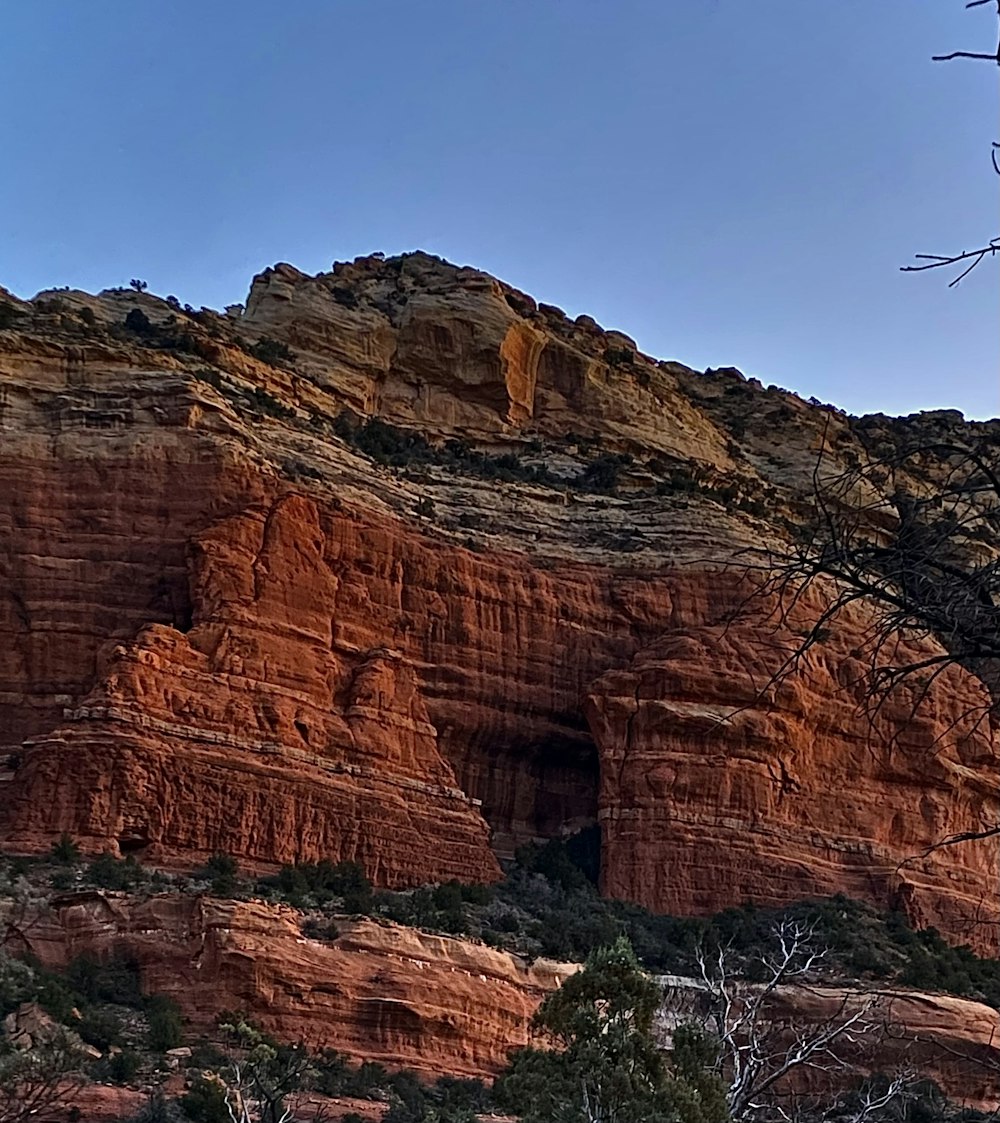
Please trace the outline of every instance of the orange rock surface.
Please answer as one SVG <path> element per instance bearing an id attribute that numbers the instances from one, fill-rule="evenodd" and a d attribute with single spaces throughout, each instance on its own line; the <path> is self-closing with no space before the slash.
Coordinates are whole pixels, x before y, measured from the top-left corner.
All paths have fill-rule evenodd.
<path id="1" fill-rule="evenodd" d="M 517 845 L 601 822 L 603 889 L 660 910 L 703 913 L 748 900 L 772 903 L 839 891 L 906 912 L 957 940 L 995 947 L 991 929 L 970 923 L 996 920 L 994 844 L 922 853 L 944 837 L 994 822 L 1000 813 L 992 736 L 954 720 L 982 688 L 958 670 L 934 685 L 916 721 L 898 698 L 873 730 L 858 709 L 855 668 L 865 619 L 845 617 L 801 673 L 760 694 L 790 638 L 749 617 L 725 625 L 741 589 L 726 567 L 742 549 L 767 547 L 802 510 L 820 447 L 835 471 L 862 447 L 850 419 L 723 371 L 704 375 L 641 355 L 628 337 L 543 305 L 484 274 L 418 254 L 384 262 L 366 258 L 312 278 L 284 265 L 256 277 L 244 314 L 181 316 L 148 293 L 46 294 L 21 306 L 23 329 L 0 334 L 0 763 L 0 846 L 38 853 L 67 831 L 89 852 L 132 853 L 152 863 L 189 867 L 222 850 L 254 866 L 328 858 L 356 858 L 379 885 L 492 880 Z M 374 462 L 338 428 L 340 415 L 411 426 L 397 466 Z M 256 361 L 244 345 L 266 337 L 290 346 L 293 360 L 273 367 Z M 122 326 L 134 305 L 169 339 L 155 347 Z M 450 463 L 425 456 L 417 439 L 459 442 Z M 580 484 L 599 470 L 622 477 L 605 495 Z M 467 468 L 485 456 L 490 473 Z"/>
<path id="2" fill-rule="evenodd" d="M 180 1004 L 192 1035 L 211 1033 L 222 1009 L 250 1011 L 261 1026 L 281 1039 L 341 1050 L 357 1061 L 374 1060 L 391 1067 L 408 1067 L 432 1079 L 440 1075 L 491 1076 L 503 1067 L 509 1050 L 529 1042 L 529 1017 L 546 994 L 578 967 L 541 960 L 529 965 L 517 957 L 479 944 L 369 920 L 337 919 L 340 937 L 332 944 L 302 937 L 298 912 L 283 906 L 169 895 L 142 900 L 119 894 L 66 894 L 49 904 L 9 902 L 0 908 L 0 937 L 9 951 L 36 957 L 45 967 L 60 968 L 77 955 L 124 955 L 137 961 L 145 991 L 168 994 Z M 850 1066 L 834 1077 L 835 1090 L 860 1072 L 910 1066 L 937 1083 L 952 1099 L 976 1107 L 994 1106 L 1000 1094 L 1000 1014 L 988 1006 L 955 997 L 890 987 L 879 990 L 874 1021 L 890 1026 L 879 1038 L 876 1054 L 843 1052 Z M 845 1003 L 850 1010 L 864 992 L 826 985 L 782 988 L 774 1014 L 800 1027 L 826 1021 Z M 666 999 L 662 1030 L 692 1016 L 700 986 L 695 980 L 664 977 Z M 829 1091 L 822 1072 L 797 1084 L 798 1090 Z"/>
<path id="3" fill-rule="evenodd" d="M 510 1049 L 527 1043 L 529 1018 L 542 997 L 576 967 L 539 960 L 529 966 L 515 956 L 461 940 L 369 920 L 337 919 L 340 937 L 332 944 L 302 937 L 299 925 L 301 915 L 286 907 L 182 896 L 161 896 L 144 901 L 94 893 L 62 898 L 48 907 L 12 906 L 0 918 L 7 949 L 36 956 L 43 965 L 58 968 L 83 951 L 101 957 L 116 953 L 136 960 L 146 992 L 167 994 L 178 1002 L 193 1034 L 213 1032 L 220 1011 L 249 1011 L 262 1028 L 284 1041 L 302 1041 L 314 1048 L 336 1048 L 357 1061 L 371 1060 L 429 1075 L 483 1076 L 502 1069 Z"/>
<path id="4" fill-rule="evenodd" d="M 811 983 L 807 985 L 783 985 L 771 993 L 765 1004 L 766 1015 L 759 1024 L 761 1034 L 771 1042 L 775 1055 L 784 1055 L 795 1039 L 782 1036 L 790 1029 L 807 1037 L 862 1012 L 864 1028 L 855 1034 L 840 1036 L 833 1048 L 838 1063 L 798 1066 L 779 1088 L 829 1103 L 834 1096 L 856 1086 L 870 1074 L 917 1072 L 921 1078 L 933 1081 L 952 1102 L 978 1110 L 993 1111 L 1000 1096 L 1000 1013 L 990 1006 L 949 995 L 922 992 L 889 986 L 874 989 Z M 701 980 L 662 975 L 665 998 L 658 1020 L 660 1039 L 667 1043 L 678 1025 L 706 1015 Z"/>
<path id="5" fill-rule="evenodd" d="M 611 896 L 635 900 L 656 911 L 711 914 L 721 900 L 772 904 L 839 893 L 903 910 L 916 927 L 933 926 L 984 949 L 996 949 L 995 908 L 996 847 L 991 839 L 929 851 L 930 839 L 946 839 L 975 824 L 990 824 L 996 807 L 995 748 L 990 728 L 981 718 L 989 703 L 984 686 L 956 669 L 940 677 L 932 706 L 914 707 L 916 685 L 898 688 L 874 713 L 864 697 L 863 609 L 845 613 L 790 674 L 777 676 L 797 640 L 793 620 L 780 630 L 761 613 L 740 613 L 740 586 L 717 580 L 710 609 L 699 614 L 695 589 L 671 632 L 640 651 L 627 669 L 610 671 L 591 686 L 585 707 L 601 756 L 602 889 Z M 805 601 L 797 621 L 807 625 L 817 607 Z M 911 652 L 914 660 L 939 650 L 929 643 Z"/>

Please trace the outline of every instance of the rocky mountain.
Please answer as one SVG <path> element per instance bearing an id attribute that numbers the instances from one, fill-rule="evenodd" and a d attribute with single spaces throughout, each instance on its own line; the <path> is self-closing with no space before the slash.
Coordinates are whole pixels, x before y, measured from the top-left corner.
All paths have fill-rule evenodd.
<path id="1" fill-rule="evenodd" d="M 901 427 L 960 427 L 954 414 L 856 419 L 728 370 L 700 372 L 642 355 L 629 337 L 541 303 L 481 272 L 420 253 L 359 259 L 312 278 L 285 264 L 256 276 L 245 304 L 219 314 L 134 291 L 48 291 L 27 302 L 0 293 L 0 694 L 0 845 L 10 853 L 42 853 L 65 831 L 87 852 L 131 855 L 167 868 L 189 868 L 222 851 L 259 870 L 298 861 L 354 859 L 379 886 L 492 881 L 518 845 L 600 825 L 602 891 L 663 912 L 704 914 L 748 900 L 768 905 L 839 892 L 905 913 L 959 941 L 992 948 L 997 856 L 990 842 L 924 854 L 937 840 L 997 820 L 998 786 L 992 734 L 966 717 L 983 699 L 982 683 L 957 669 L 940 678 L 914 718 L 903 697 L 870 722 L 855 675 L 867 622 L 861 606 L 846 615 L 791 676 L 766 684 L 819 605 L 805 600 L 781 629 L 747 598 L 745 561 L 786 537 L 808 508 L 814 470 L 839 472 Z"/>

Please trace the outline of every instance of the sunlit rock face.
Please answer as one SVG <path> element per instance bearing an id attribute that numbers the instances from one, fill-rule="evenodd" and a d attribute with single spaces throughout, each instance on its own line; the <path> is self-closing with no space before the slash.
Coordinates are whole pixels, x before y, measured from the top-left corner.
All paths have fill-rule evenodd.
<path id="1" fill-rule="evenodd" d="M 122 895 L 91 893 L 68 896 L 47 905 L 0 906 L 0 929 L 7 947 L 57 970 L 84 951 L 99 959 L 124 955 L 137 966 L 144 991 L 170 996 L 180 1007 L 190 1034 L 212 1033 L 221 1010 L 242 1010 L 280 1041 L 303 1042 L 313 1049 L 335 1048 L 356 1063 L 368 1061 L 412 1069 L 432 1079 L 444 1074 L 466 1077 L 492 1075 L 504 1067 L 509 1050 L 529 1042 L 529 1019 L 542 998 L 578 967 L 539 959 L 529 966 L 518 957 L 474 943 L 371 920 L 338 917 L 338 939 L 332 944 L 302 937 L 299 915 L 288 907 L 168 894 L 141 900 Z"/>
<path id="2" fill-rule="evenodd" d="M 989 842 L 927 853 L 934 842 L 997 820 L 995 752 L 989 729 L 961 718 L 982 704 L 979 682 L 957 670 L 937 681 L 915 717 L 902 694 L 870 722 L 857 681 L 867 620 L 861 609 L 842 618 L 794 674 L 768 685 L 785 654 L 822 606 L 808 600 L 783 632 L 747 598 L 741 563 L 804 516 L 818 456 L 832 473 L 862 450 L 857 422 L 726 370 L 703 374 L 643 356 L 628 337 L 567 316 L 479 272 L 416 253 L 392 260 L 362 259 L 311 278 L 283 264 L 255 278 L 243 315 L 188 314 L 144 293 L 47 293 L 26 304 L 5 297 L 0 359 L 0 763 L 0 842 L 11 851 L 40 852 L 66 831 L 87 851 L 135 855 L 150 863 L 187 868 L 222 850 L 254 868 L 323 858 L 358 860 L 379 886 L 495 879 L 518 845 L 600 824 L 603 891 L 665 911 L 700 914 L 748 900 L 775 903 L 838 891 L 893 908 L 958 940 L 993 947 L 995 847 Z"/>
<path id="3" fill-rule="evenodd" d="M 301 932 L 302 915 L 284 906 L 173 894 L 135 897 L 120 893 L 66 893 L 46 903 L 38 899 L 0 903 L 0 938 L 8 952 L 32 958 L 46 968 L 60 970 L 79 955 L 126 958 L 136 966 L 143 992 L 169 995 L 179 1006 L 191 1039 L 213 1032 L 220 1011 L 241 1010 L 277 1039 L 337 1050 L 356 1063 L 366 1061 L 412 1070 L 431 1080 L 443 1075 L 490 1078 L 503 1069 L 510 1050 L 533 1041 L 529 1019 L 543 998 L 580 966 L 539 959 L 531 963 L 479 943 L 365 919 L 336 917 L 338 936 L 334 943 L 307 938 Z M 875 1052 L 863 1037 L 838 1043 L 842 1066 L 800 1067 L 793 1072 L 791 1088 L 828 1097 L 855 1084 L 864 1073 L 910 1068 L 935 1081 L 950 1099 L 984 1110 L 1000 1093 L 997 1065 L 1000 1014 L 989 1006 L 948 995 L 923 993 L 886 984 L 879 988 L 879 1013 L 890 1021 L 892 1030 L 880 1038 Z M 846 1010 L 853 1013 L 870 994 L 831 983 L 783 987 L 771 999 L 776 1023 L 808 1029 Z M 698 980 L 661 976 L 665 1000 L 657 1021 L 657 1034 L 666 1042 L 673 1027 L 702 1011 Z M 80 1102 L 90 1110 L 93 1095 L 105 1095 L 135 1110 L 138 1100 L 115 1099 L 123 1090 L 93 1086 Z M 93 1118 L 120 1119 L 120 1115 L 94 1110 Z"/>

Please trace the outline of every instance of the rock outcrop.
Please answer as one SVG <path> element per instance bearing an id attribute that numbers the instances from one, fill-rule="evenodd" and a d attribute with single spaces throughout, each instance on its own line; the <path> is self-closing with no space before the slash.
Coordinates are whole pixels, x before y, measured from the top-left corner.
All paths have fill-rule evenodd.
<path id="1" fill-rule="evenodd" d="M 796 1044 L 793 1032 L 809 1038 L 858 1015 L 858 1031 L 841 1035 L 830 1050 L 837 1062 L 795 1066 L 781 1087 L 782 1092 L 814 1097 L 824 1103 L 873 1074 L 919 1073 L 921 1078 L 933 1081 L 949 1099 L 962 1106 L 985 1111 L 995 1110 L 1000 1093 L 1000 1014 L 995 1008 L 954 996 L 890 987 L 877 989 L 840 986 L 828 982 L 780 986 L 765 1001 L 759 1035 L 779 1057 Z M 705 1016 L 704 983 L 692 978 L 664 976 L 659 979 L 666 997 L 657 1017 L 658 1039 L 669 1048 L 676 1026 Z"/>
<path id="2" fill-rule="evenodd" d="M 839 893 L 903 910 L 917 927 L 936 927 L 985 948 L 995 946 L 993 883 L 997 852 L 991 839 L 931 850 L 929 839 L 948 839 L 968 829 L 963 823 L 989 823 L 996 801 L 995 751 L 990 729 L 981 719 L 990 702 L 983 685 L 954 668 L 941 676 L 933 707 L 916 706 L 917 685 L 900 686 L 874 710 L 866 704 L 866 666 L 859 645 L 869 622 L 862 607 L 852 605 L 787 675 L 777 674 L 796 642 L 795 625 L 807 628 L 819 609 L 807 599 L 781 629 L 758 613 L 741 614 L 740 586 L 720 580 L 714 585 L 712 613 L 692 614 L 636 655 L 627 669 L 607 672 L 589 688 L 585 709 L 600 752 L 603 889 L 608 895 L 638 901 L 654 911 L 711 913 L 720 899 L 773 904 Z M 915 661 L 938 653 L 935 644 L 896 652 Z"/>
<path id="3" fill-rule="evenodd" d="M 114 954 L 136 961 L 145 991 L 169 995 L 179 1004 L 192 1034 L 214 1033 L 218 1015 L 225 1010 L 249 1011 L 264 1029 L 284 1041 L 301 1041 L 313 1048 L 334 1048 L 354 1059 L 413 1069 L 433 1078 L 445 1073 L 462 1076 L 492 1075 L 504 1066 L 509 1050 L 528 1042 L 528 1021 L 541 999 L 577 967 L 540 960 L 529 966 L 515 956 L 477 944 L 372 920 L 336 919 L 340 936 L 332 943 L 305 938 L 300 930 L 301 915 L 287 907 L 177 895 L 140 900 L 96 893 L 67 896 L 47 906 L 10 907 L 0 920 L 6 950 L 36 957 L 42 965 L 58 969 L 83 952 L 102 959 Z"/>
<path id="4" fill-rule="evenodd" d="M 47 737 L 39 740 L 18 773 L 8 818 L 11 843 L 28 847 L 45 844 L 55 800 L 67 830 L 91 851 L 109 846 L 162 863 L 224 851 L 261 863 L 351 859 L 360 862 L 380 884 L 392 885 L 430 879 L 493 880 L 499 871 L 478 806 L 457 785 L 452 768 L 441 755 L 412 665 L 393 648 L 347 649 L 333 634 L 343 626 L 337 606 L 339 578 L 334 542 L 324 533 L 315 503 L 301 495 L 278 497 L 270 508 L 227 519 L 192 542 L 192 621 L 186 632 L 163 624 L 147 624 L 132 640 L 107 650 L 98 683 Z"/>
<path id="5" fill-rule="evenodd" d="M 579 967 L 542 960 L 531 963 L 480 944 L 369 920 L 336 919 L 340 936 L 332 943 L 303 937 L 300 927 L 302 915 L 284 906 L 177 895 L 134 898 L 122 894 L 77 893 L 43 903 L 7 904 L 0 911 L 0 940 L 6 950 L 35 957 L 42 965 L 58 969 L 83 953 L 102 959 L 124 955 L 138 964 L 144 990 L 169 995 L 182 1007 L 190 1035 L 211 1034 L 222 1010 L 245 1010 L 279 1039 L 340 1050 L 356 1061 L 375 1060 L 392 1068 L 407 1067 L 432 1079 L 442 1075 L 490 1077 L 504 1066 L 509 1050 L 530 1042 L 529 1019 L 543 997 Z M 1000 1096 L 1000 1014 L 988 1006 L 954 997 L 889 987 L 878 990 L 871 1023 L 889 1028 L 870 1037 L 876 1048 L 840 1049 L 846 1065 L 828 1084 L 830 1073 L 796 1074 L 798 1091 L 830 1092 L 869 1071 L 911 1067 L 935 1082 L 953 1099 L 973 1107 L 992 1107 Z M 773 1011 L 777 1021 L 803 1027 L 821 1024 L 872 999 L 872 992 L 827 985 L 782 988 Z M 699 1014 L 700 985 L 694 980 L 664 976 L 665 1004 L 658 1024 L 665 1043 L 675 1025 Z"/>
<path id="6" fill-rule="evenodd" d="M 867 621 L 847 615 L 797 676 L 761 693 L 790 639 L 751 613 L 728 619 L 746 592 L 730 566 L 737 553 L 778 542 L 805 509 L 818 449 L 834 472 L 862 450 L 859 422 L 725 371 L 701 374 L 642 355 L 629 338 L 536 302 L 488 276 L 416 253 L 387 261 L 366 258 L 312 278 L 284 265 L 255 278 L 244 315 L 183 312 L 145 293 L 49 293 L 16 305 L 0 338 L 0 714 L 0 845 L 22 853 L 43 851 L 65 830 L 88 851 L 133 854 L 158 865 L 191 866 L 222 850 L 252 865 L 353 857 L 379 885 L 492 880 L 517 844 L 601 823 L 603 889 L 665 911 L 692 912 L 841 891 L 935 924 L 951 938 L 993 948 L 996 902 L 980 899 L 997 875 L 992 844 L 920 855 L 943 837 L 997 821 L 995 749 L 988 731 L 955 720 L 982 687 L 959 670 L 934 684 L 916 721 L 901 697 L 872 728 L 860 713 L 855 668 Z"/>

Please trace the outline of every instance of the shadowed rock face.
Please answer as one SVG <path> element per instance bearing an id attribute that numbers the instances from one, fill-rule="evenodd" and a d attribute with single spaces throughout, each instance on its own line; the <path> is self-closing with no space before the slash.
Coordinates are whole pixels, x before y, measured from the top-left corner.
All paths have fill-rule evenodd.
<path id="1" fill-rule="evenodd" d="M 796 627 L 815 618 L 816 605 L 805 600 L 786 631 L 758 617 L 707 620 L 694 615 L 640 651 L 626 669 L 606 672 L 589 689 L 584 708 L 599 748 L 601 775 L 600 815 L 603 838 L 603 889 L 608 895 L 638 901 L 652 909 L 675 913 L 715 911 L 717 900 L 782 903 L 798 898 L 843 894 L 903 909 L 917 926 L 934 926 L 993 947 L 991 884 L 996 858 L 990 840 L 926 853 L 928 837 L 947 838 L 962 819 L 989 823 L 996 800 L 994 747 L 990 728 L 980 720 L 989 700 L 983 686 L 958 670 L 943 676 L 933 709 L 915 706 L 914 687 L 897 691 L 875 715 L 865 706 L 858 643 L 867 623 L 864 611 L 846 613 L 792 673 L 771 684 Z M 739 587 L 720 579 L 714 586 L 715 608 L 739 603 Z M 936 650 L 928 644 L 908 649 L 914 661 Z"/>
<path id="2" fill-rule="evenodd" d="M 797 675 L 761 693 L 793 637 L 751 611 L 729 620 L 746 591 L 728 565 L 738 551 L 767 545 L 801 514 L 820 448 L 832 472 L 862 449 L 855 422 L 725 371 L 703 375 L 640 355 L 627 337 L 563 315 L 482 274 L 418 254 L 384 262 L 367 258 L 312 278 L 284 265 L 255 278 L 243 317 L 183 316 L 148 294 L 49 294 L 19 308 L 18 330 L 0 331 L 0 754 L 0 842 L 15 851 L 43 851 L 65 830 L 91 852 L 133 853 L 160 865 L 191 866 L 222 850 L 255 867 L 323 858 L 359 860 L 379 885 L 492 880 L 516 845 L 601 823 L 604 892 L 682 914 L 836 892 L 906 909 L 911 918 L 987 948 L 996 902 L 981 899 L 998 872 L 990 842 L 913 858 L 942 837 L 994 821 L 999 810 L 991 734 L 958 718 L 983 698 L 978 681 L 957 671 L 937 683 L 915 720 L 900 695 L 872 726 L 858 706 L 857 653 L 867 624 L 862 611 L 844 617 Z M 466 460 L 402 453 L 396 468 L 373 462 L 332 423 L 345 412 L 408 427 L 437 446 L 460 439 Z M 294 365 L 266 366 L 242 347 L 265 337 L 291 347 Z M 162 335 L 140 339 L 120 326 L 135 304 Z M 617 489 L 587 490 L 600 469 L 619 476 Z M 792 627 L 807 627 L 819 604 L 806 602 Z M 512 457 L 518 471 L 496 478 L 499 456 Z"/>

